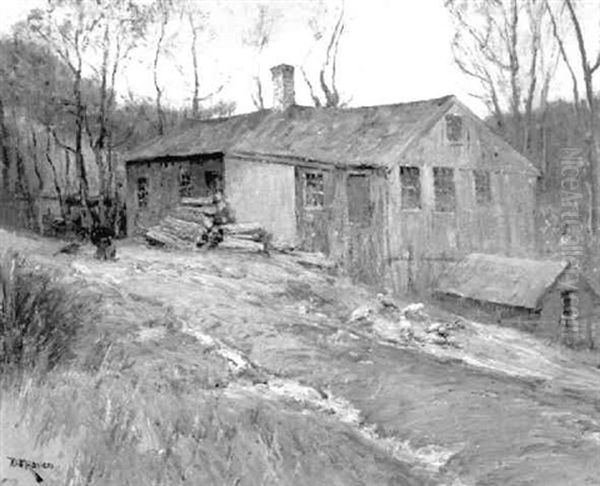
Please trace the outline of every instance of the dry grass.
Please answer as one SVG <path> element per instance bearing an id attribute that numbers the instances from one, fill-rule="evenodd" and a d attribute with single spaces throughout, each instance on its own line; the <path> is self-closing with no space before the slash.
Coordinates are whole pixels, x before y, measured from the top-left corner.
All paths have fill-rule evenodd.
<path id="1" fill-rule="evenodd" d="M 268 380 L 253 368 L 236 371 L 217 345 L 181 332 L 172 310 L 156 300 L 130 294 L 118 287 L 99 284 L 86 285 L 80 280 L 59 278 L 12 256 L 5 258 L 2 269 L 14 268 L 3 280 L 10 297 L 3 325 L 4 365 L 14 378 L 3 382 L 1 406 L 3 417 L 3 452 L 53 462 L 56 468 L 42 471 L 45 483 L 73 485 L 180 485 L 391 484 L 415 484 L 405 465 L 375 449 L 348 426 L 331 417 L 306 412 L 301 403 L 266 397 L 255 391 L 253 383 Z M 287 291 L 308 298 L 317 296 L 312 289 L 290 285 Z M 334 305 L 327 299 L 320 298 L 316 305 Z M 27 448 L 18 448 L 20 438 Z"/>
<path id="2" fill-rule="evenodd" d="M 46 373 L 61 363 L 65 363 L 74 358 L 73 346 L 79 331 L 92 317 L 89 301 L 56 281 L 51 275 L 33 270 L 16 252 L 6 251 L 0 261 L 0 285 L 2 289 L 0 299 L 0 371 L 5 379 L 26 372 Z"/>

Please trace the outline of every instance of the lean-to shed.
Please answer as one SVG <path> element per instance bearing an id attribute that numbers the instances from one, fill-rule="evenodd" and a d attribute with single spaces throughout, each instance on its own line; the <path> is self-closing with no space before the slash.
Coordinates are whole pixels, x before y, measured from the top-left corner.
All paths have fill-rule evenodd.
<path id="1" fill-rule="evenodd" d="M 548 338 L 565 337 L 576 341 L 593 342 L 600 337 L 600 305 L 600 298 L 586 277 L 572 269 L 567 262 L 561 261 L 513 258 L 484 254 L 471 254 L 448 268 L 440 277 L 436 286 L 436 296 L 453 308 L 469 314 L 482 315 L 493 318 L 497 322 L 532 331 L 537 335 Z"/>

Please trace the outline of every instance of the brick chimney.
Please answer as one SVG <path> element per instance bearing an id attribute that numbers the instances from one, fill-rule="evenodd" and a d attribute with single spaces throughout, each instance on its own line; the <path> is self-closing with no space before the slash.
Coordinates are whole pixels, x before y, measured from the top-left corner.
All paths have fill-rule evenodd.
<path id="1" fill-rule="evenodd" d="M 282 111 L 290 106 L 295 104 L 294 70 L 293 65 L 281 64 L 271 68 L 274 92 L 273 107 L 275 110 Z"/>

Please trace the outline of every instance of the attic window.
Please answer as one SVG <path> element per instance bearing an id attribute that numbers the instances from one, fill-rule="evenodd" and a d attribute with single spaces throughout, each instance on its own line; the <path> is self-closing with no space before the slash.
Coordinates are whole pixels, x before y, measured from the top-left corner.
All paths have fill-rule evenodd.
<path id="1" fill-rule="evenodd" d="M 448 141 L 453 142 L 461 142 L 463 138 L 463 121 L 461 115 L 454 115 L 450 114 L 445 116 L 446 124 L 446 137 Z"/>
<path id="2" fill-rule="evenodd" d="M 322 172 L 306 172 L 304 175 L 304 207 L 309 208 L 324 208 L 324 178 Z"/>
<path id="3" fill-rule="evenodd" d="M 401 195 L 401 209 L 421 209 L 421 194 L 420 171 L 419 167 L 413 167 L 401 166 L 400 169 Z"/>
<path id="4" fill-rule="evenodd" d="M 563 324 L 567 329 L 571 327 L 573 323 L 577 316 L 577 312 L 574 306 L 576 299 L 575 293 L 571 290 L 565 290 L 561 292 L 562 314 L 561 319 Z"/>
<path id="5" fill-rule="evenodd" d="M 148 180 L 145 176 L 137 179 L 137 199 L 139 208 L 144 208 L 148 206 Z"/>
<path id="6" fill-rule="evenodd" d="M 490 204 L 492 199 L 491 194 L 490 172 L 483 170 L 473 170 L 475 193 L 476 203 L 484 205 Z"/>
<path id="7" fill-rule="evenodd" d="M 369 180 L 367 174 L 352 174 L 348 176 L 347 183 L 348 213 L 349 221 L 352 223 L 359 223 L 368 224 L 370 220 L 371 214 L 370 193 Z"/>
<path id="8" fill-rule="evenodd" d="M 446 212 L 452 212 L 455 210 L 456 202 L 456 198 L 454 178 L 454 172 L 453 168 L 443 167 L 433 167 L 434 183 L 435 205 L 435 211 Z"/>
<path id="9" fill-rule="evenodd" d="M 191 196 L 192 192 L 192 188 L 191 175 L 187 169 L 181 169 L 179 177 L 179 191 L 180 197 L 187 197 Z"/>

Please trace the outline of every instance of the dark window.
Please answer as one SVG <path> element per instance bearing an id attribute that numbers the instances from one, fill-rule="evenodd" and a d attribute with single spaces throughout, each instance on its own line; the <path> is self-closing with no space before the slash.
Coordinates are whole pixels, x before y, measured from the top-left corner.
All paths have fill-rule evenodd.
<path id="1" fill-rule="evenodd" d="M 401 195 L 401 205 L 402 209 L 421 209 L 421 193 L 420 170 L 418 167 L 400 167 Z"/>
<path id="2" fill-rule="evenodd" d="M 492 200 L 491 191 L 490 172 L 483 170 L 473 170 L 476 201 L 477 204 L 489 204 Z"/>
<path id="3" fill-rule="evenodd" d="M 434 183 L 435 205 L 435 211 L 447 212 L 451 212 L 455 210 L 455 202 L 456 202 L 454 178 L 454 171 L 452 168 L 442 167 L 433 167 Z"/>
<path id="4" fill-rule="evenodd" d="M 141 209 L 148 206 L 148 180 L 145 176 L 137 179 L 137 197 L 138 205 Z"/>
<path id="5" fill-rule="evenodd" d="M 446 115 L 445 119 L 446 121 L 446 136 L 448 141 L 454 142 L 458 142 L 462 141 L 463 135 L 463 121 L 461 116 L 457 115 Z"/>
<path id="6" fill-rule="evenodd" d="M 562 310 L 561 321 L 562 325 L 568 330 L 572 330 L 571 329 L 574 323 L 578 316 L 577 307 L 576 308 L 577 298 L 574 291 L 569 290 L 561 291 Z"/>
<path id="7" fill-rule="evenodd" d="M 179 182 L 179 193 L 181 197 L 188 197 L 192 195 L 192 186 L 191 175 L 187 169 L 181 169 L 180 173 Z"/>
<path id="8" fill-rule="evenodd" d="M 222 177 L 220 173 L 216 171 L 207 171 L 204 175 L 205 183 L 210 193 L 218 192 L 222 190 Z"/>
<path id="9" fill-rule="evenodd" d="M 323 173 L 315 172 L 306 172 L 304 175 L 304 206 L 308 208 L 324 208 L 324 180 Z"/>
<path id="10" fill-rule="evenodd" d="M 369 180 L 367 175 L 363 174 L 354 174 L 348 176 L 347 183 L 348 211 L 349 221 L 353 223 L 369 223 L 371 215 L 370 193 Z"/>

